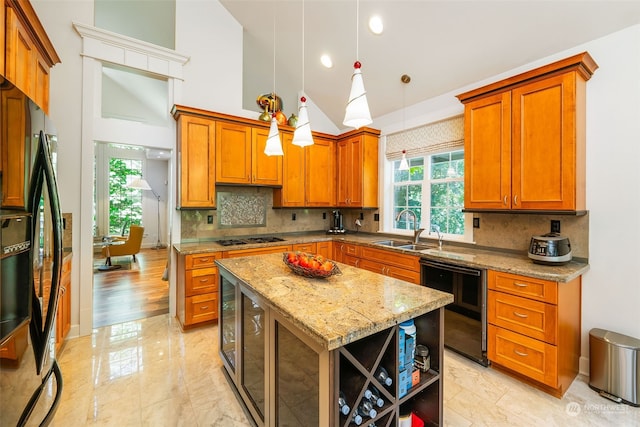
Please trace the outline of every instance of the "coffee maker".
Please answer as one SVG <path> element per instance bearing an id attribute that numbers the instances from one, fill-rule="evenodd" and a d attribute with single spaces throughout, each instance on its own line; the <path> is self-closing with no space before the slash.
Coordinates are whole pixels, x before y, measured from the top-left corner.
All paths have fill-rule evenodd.
<path id="1" fill-rule="evenodd" d="M 326 232 L 329 234 L 340 234 L 345 233 L 345 231 L 343 223 L 343 217 L 342 213 L 338 210 L 334 210 L 333 212 L 332 210 L 332 224 L 331 228 Z"/>

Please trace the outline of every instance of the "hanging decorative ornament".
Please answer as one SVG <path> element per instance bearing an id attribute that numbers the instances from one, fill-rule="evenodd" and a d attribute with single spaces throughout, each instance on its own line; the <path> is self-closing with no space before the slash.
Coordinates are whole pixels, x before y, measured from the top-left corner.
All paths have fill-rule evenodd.
<path id="1" fill-rule="evenodd" d="M 371 115 L 369 109 L 361 71 L 361 63 L 357 60 L 354 64 L 354 71 L 352 77 L 352 84 L 343 124 L 357 129 L 372 123 Z"/>
<path id="2" fill-rule="evenodd" d="M 269 134 L 267 139 L 265 148 L 264 153 L 268 156 L 282 156 L 283 152 L 278 126 L 275 114 L 273 114 L 270 127 Z"/>
<path id="3" fill-rule="evenodd" d="M 409 170 L 409 165 L 406 156 L 406 150 L 402 150 L 402 157 L 398 170 L 402 171 L 406 170 Z"/>
<path id="4" fill-rule="evenodd" d="M 314 144 L 306 106 L 306 99 L 304 96 L 300 98 L 300 105 L 298 121 L 297 126 L 294 132 L 294 135 L 292 143 L 295 145 L 302 147 L 312 145 Z"/>
<path id="5" fill-rule="evenodd" d="M 287 122 L 289 126 L 296 127 L 298 121 L 298 117 L 294 114 L 296 113 L 292 113 Z"/>

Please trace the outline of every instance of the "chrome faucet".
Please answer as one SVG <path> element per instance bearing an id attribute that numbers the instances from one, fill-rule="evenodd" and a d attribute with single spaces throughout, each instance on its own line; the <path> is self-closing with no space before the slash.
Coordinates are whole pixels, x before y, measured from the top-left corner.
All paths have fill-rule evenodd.
<path id="1" fill-rule="evenodd" d="M 422 228 L 418 228 L 417 221 L 417 216 L 415 212 L 409 209 L 404 209 L 398 213 L 395 220 L 399 221 L 401 217 L 404 213 L 411 214 L 413 217 L 413 224 L 414 236 L 413 243 L 417 245 L 420 234 L 426 229 Z"/>
<path id="2" fill-rule="evenodd" d="M 440 251 L 442 249 L 443 237 L 441 233 L 440 228 L 437 224 L 431 224 L 429 235 L 431 235 L 431 232 L 434 231 L 437 233 L 438 239 L 438 243 Z"/>

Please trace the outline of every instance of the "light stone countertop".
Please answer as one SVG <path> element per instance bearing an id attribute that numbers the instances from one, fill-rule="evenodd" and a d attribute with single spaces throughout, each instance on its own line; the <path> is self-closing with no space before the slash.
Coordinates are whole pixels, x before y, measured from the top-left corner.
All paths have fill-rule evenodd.
<path id="1" fill-rule="evenodd" d="M 230 272 L 244 283 L 255 293 L 266 300 L 269 305 L 327 350 L 333 350 L 352 342 L 441 307 L 453 301 L 453 295 L 339 263 L 341 274 L 322 279 L 303 277 L 292 272 L 283 262 L 281 253 L 215 260 L 218 266 Z"/>
<path id="2" fill-rule="evenodd" d="M 560 282 L 568 282 L 583 274 L 589 270 L 589 264 L 574 260 L 565 265 L 554 266 L 535 264 L 527 257 L 526 253 L 515 253 L 496 250 L 478 249 L 470 245 L 464 246 L 445 242 L 442 251 L 438 251 L 437 244 L 423 240 L 419 243 L 432 244 L 434 248 L 421 251 L 415 251 L 378 245 L 373 242 L 392 238 L 398 240 L 411 240 L 406 236 L 394 236 L 385 234 L 363 233 L 358 233 L 339 235 L 329 235 L 323 232 L 309 232 L 311 233 L 277 234 L 286 241 L 273 243 L 251 244 L 224 247 L 214 241 L 190 242 L 174 244 L 174 249 L 181 255 L 276 246 L 323 241 L 332 241 L 336 244 L 343 243 L 353 243 L 401 253 L 414 255 L 427 259 L 459 265 L 484 269 L 488 269 L 522 275 L 535 278 Z"/>

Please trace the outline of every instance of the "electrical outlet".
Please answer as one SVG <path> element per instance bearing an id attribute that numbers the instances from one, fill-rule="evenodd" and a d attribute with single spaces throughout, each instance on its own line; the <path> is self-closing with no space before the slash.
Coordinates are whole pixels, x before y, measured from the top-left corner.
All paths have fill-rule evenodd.
<path id="1" fill-rule="evenodd" d="M 480 218 L 475 217 L 474 219 L 473 217 L 473 228 L 480 228 Z"/>
<path id="2" fill-rule="evenodd" d="M 380 214 L 376 213 L 374 215 L 374 221 L 379 221 L 379 215 Z"/>
<path id="3" fill-rule="evenodd" d="M 561 225 L 560 220 L 551 220 L 551 224 L 550 231 L 553 233 L 560 233 L 561 229 Z"/>
<path id="4" fill-rule="evenodd" d="M 208 215 L 207 218 L 207 224 L 213 224 L 213 215 Z"/>
<path id="5" fill-rule="evenodd" d="M 364 220 L 364 213 L 362 212 L 360 212 L 359 217 L 360 220 Z"/>
<path id="6" fill-rule="evenodd" d="M 327 212 L 323 212 L 322 215 L 322 219 L 325 220 L 327 218 L 326 213 Z"/>
<path id="7" fill-rule="evenodd" d="M 295 221 L 296 219 L 296 213 L 292 213 L 292 220 Z"/>

